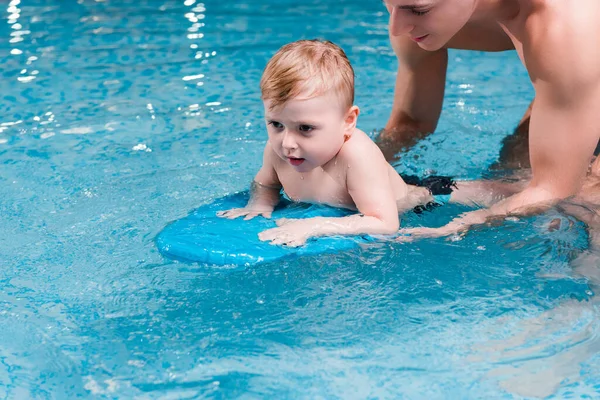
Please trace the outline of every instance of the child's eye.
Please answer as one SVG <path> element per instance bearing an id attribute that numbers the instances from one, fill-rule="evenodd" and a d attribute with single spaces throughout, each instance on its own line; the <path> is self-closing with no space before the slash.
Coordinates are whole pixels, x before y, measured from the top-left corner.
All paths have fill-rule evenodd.
<path id="1" fill-rule="evenodd" d="M 299 126 L 299 131 L 304 133 L 308 133 L 314 130 L 316 128 L 313 126 L 304 124 Z"/>
<path id="2" fill-rule="evenodd" d="M 282 129 L 284 125 L 277 121 L 270 121 L 267 123 L 271 125 L 276 129 Z"/>

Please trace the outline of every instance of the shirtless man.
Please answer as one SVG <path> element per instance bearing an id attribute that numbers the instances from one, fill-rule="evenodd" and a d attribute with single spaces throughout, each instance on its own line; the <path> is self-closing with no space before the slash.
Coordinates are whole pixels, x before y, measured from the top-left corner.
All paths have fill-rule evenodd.
<path id="1" fill-rule="evenodd" d="M 600 122 L 596 116 L 600 107 L 600 51 L 596 44 L 596 38 L 600 37 L 600 2 L 596 0 L 384 0 L 390 15 L 389 31 L 393 48 L 399 59 L 399 63 L 392 114 L 381 139 L 400 147 L 411 144 L 422 133 L 432 132 L 436 127 L 442 105 L 449 48 L 494 51 L 516 49 L 528 72 L 535 90 L 535 98 L 523 119 L 519 130 L 522 134 L 529 130 L 529 157 L 533 177 L 524 189 L 487 209 L 468 213 L 441 230 L 417 228 L 403 231 L 418 236 L 438 236 L 450 234 L 466 226 L 484 222 L 491 216 L 525 212 L 542 204 L 550 204 L 573 195 L 580 189 L 600 134 Z"/>

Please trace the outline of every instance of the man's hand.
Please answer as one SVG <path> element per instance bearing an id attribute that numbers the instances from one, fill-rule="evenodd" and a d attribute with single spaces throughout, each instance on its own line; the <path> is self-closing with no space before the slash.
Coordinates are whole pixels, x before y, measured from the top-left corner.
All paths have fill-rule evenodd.
<path id="1" fill-rule="evenodd" d="M 399 232 L 400 235 L 396 240 L 400 242 L 408 242 L 422 238 L 434 238 L 455 235 L 464 236 L 472 226 L 477 225 L 484 224 L 491 215 L 490 210 L 484 209 L 466 213 L 457 218 L 456 218 L 444 226 L 437 228 L 420 227 L 400 229 Z"/>

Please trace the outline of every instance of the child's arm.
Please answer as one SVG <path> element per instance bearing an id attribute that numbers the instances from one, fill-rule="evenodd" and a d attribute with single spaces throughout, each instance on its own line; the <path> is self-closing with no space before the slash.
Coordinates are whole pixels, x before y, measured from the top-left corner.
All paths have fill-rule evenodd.
<path id="1" fill-rule="evenodd" d="M 367 148 L 360 151 L 353 151 L 354 154 L 343 154 L 343 162 L 347 164 L 347 188 L 360 214 L 337 218 L 327 217 L 319 217 L 303 219 L 282 219 L 277 221 L 279 227 L 267 230 L 258 234 L 261 240 L 269 241 L 273 244 L 282 244 L 290 246 L 301 246 L 309 237 L 339 235 L 380 234 L 393 234 L 399 229 L 399 219 L 395 196 L 388 175 L 389 166 L 377 148 Z"/>
<path id="2" fill-rule="evenodd" d="M 233 219 L 245 215 L 244 219 L 248 220 L 260 215 L 270 219 L 274 207 L 279 203 L 281 186 L 272 162 L 272 150 L 268 141 L 263 154 L 263 165 L 251 183 L 250 198 L 247 205 L 243 208 L 237 208 L 218 212 L 217 216 Z"/>

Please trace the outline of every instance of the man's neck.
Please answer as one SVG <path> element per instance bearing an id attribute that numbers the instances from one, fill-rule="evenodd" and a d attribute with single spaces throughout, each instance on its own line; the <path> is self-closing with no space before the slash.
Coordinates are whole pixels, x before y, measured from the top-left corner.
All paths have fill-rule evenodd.
<path id="1" fill-rule="evenodd" d="M 519 14 L 521 7 L 521 0 L 477 0 L 473 14 L 473 19 L 479 21 L 496 21 L 501 22 L 510 20 L 514 18 Z"/>

